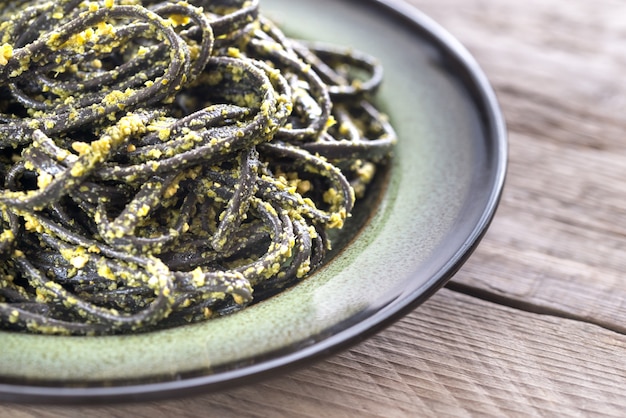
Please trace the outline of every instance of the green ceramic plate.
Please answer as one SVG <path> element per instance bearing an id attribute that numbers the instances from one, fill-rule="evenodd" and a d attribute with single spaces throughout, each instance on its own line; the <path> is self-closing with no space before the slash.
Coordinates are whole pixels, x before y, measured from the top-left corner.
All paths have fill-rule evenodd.
<path id="1" fill-rule="evenodd" d="M 262 11 L 280 24 L 289 35 L 354 46 L 382 59 L 386 72 L 380 103 L 389 114 L 400 139 L 387 187 L 365 226 L 325 268 L 292 289 L 234 315 L 209 322 L 135 336 L 93 337 L 53 337 L 0 332 L 0 399 L 26 401 L 91 401 L 101 399 L 142 399 L 224 388 L 294 365 L 302 365 L 370 335 L 427 299 L 461 266 L 482 237 L 496 209 L 505 176 L 506 144 L 504 123 L 492 91 L 482 72 L 463 47 L 432 21 L 403 3 L 387 0 L 261 0 Z"/>

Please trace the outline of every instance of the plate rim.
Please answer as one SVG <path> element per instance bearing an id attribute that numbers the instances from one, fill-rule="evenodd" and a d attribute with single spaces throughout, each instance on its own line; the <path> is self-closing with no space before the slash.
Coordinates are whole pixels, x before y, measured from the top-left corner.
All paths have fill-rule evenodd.
<path id="1" fill-rule="evenodd" d="M 171 380 L 104 387 L 93 386 L 81 387 L 59 387 L 31 384 L 0 383 L 0 401 L 66 404 L 161 399 L 165 397 L 177 397 L 228 389 L 244 383 L 252 383 L 272 374 L 285 372 L 321 359 L 361 342 L 404 316 L 428 299 L 456 273 L 472 254 L 484 236 L 494 217 L 501 198 L 506 176 L 508 160 L 508 148 L 506 124 L 495 93 L 487 77 L 474 57 L 453 35 L 421 11 L 403 0 L 367 0 L 365 7 L 376 7 L 409 25 L 445 55 L 448 60 L 463 70 L 464 88 L 471 88 L 470 94 L 475 102 L 479 103 L 489 145 L 495 151 L 492 156 L 493 172 L 490 193 L 481 216 L 464 243 L 444 265 L 421 286 L 403 294 L 393 302 L 356 323 L 306 347 L 280 355 L 271 352 L 272 357 L 253 364 L 214 374 Z M 362 4 L 362 0 L 341 0 L 348 3 L 355 2 Z"/>

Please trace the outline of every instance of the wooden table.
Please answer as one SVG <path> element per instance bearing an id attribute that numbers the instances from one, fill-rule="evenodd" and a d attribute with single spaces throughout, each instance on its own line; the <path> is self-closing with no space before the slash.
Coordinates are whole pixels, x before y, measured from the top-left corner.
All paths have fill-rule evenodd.
<path id="1" fill-rule="evenodd" d="M 101 416 L 167 417 L 196 416 L 448 416 L 587 416 L 591 415 L 622 416 L 626 411 L 626 214 L 626 2 L 618 0 L 410 0 L 415 5 L 444 26 L 465 44 L 478 60 L 495 87 L 507 119 L 510 133 L 510 169 L 502 203 L 491 229 L 477 251 L 448 286 L 415 311 L 386 330 L 347 351 L 290 374 L 234 390 L 187 399 L 141 404 L 89 407 L 0 406 L 0 416 L 32 417 Z"/>

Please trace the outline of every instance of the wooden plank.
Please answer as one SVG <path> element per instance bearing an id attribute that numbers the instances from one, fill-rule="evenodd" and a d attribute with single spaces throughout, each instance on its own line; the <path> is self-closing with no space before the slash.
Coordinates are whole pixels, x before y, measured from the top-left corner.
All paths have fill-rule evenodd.
<path id="1" fill-rule="evenodd" d="M 414 4 L 457 36 L 473 53 L 492 81 L 502 105 L 510 132 L 510 169 L 501 206 L 491 230 L 457 282 L 502 302 L 586 320 L 622 332 L 626 330 L 622 321 L 626 316 L 626 256 L 626 224 L 624 220 L 626 128 L 626 83 L 622 82 L 626 59 L 626 50 L 623 46 L 626 29 L 626 3 L 612 0 L 591 1 L 533 0 L 527 2 L 410 0 Z"/>
<path id="2" fill-rule="evenodd" d="M 339 355 L 292 373 L 263 382 L 229 391 L 192 398 L 134 405 L 87 407 L 31 406 L 0 405 L 0 416 L 35 417 L 63 417 L 86 416 L 94 417 L 125 416 L 156 418 L 175 416 L 254 416 L 291 417 L 296 416 L 371 417 L 434 416 L 543 416 L 557 414 L 561 416 L 584 416 L 599 414 L 606 416 L 622 416 L 626 406 L 626 337 L 587 323 L 522 312 L 444 289 L 423 306 L 378 335 Z"/>

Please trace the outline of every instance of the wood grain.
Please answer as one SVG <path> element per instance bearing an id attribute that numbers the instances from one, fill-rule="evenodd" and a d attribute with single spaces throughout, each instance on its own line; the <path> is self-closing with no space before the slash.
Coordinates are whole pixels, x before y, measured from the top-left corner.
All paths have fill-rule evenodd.
<path id="1" fill-rule="evenodd" d="M 467 274 L 457 279 L 464 285 L 492 294 L 493 298 L 537 310 L 575 317 L 624 333 L 626 313 L 626 221 L 624 212 L 626 192 L 625 136 L 626 83 L 621 82 L 626 64 L 626 3 L 612 0 L 588 1 L 534 0 L 522 2 L 475 1 L 430 1 L 412 0 L 413 4 L 428 13 L 462 41 L 478 60 L 494 85 L 507 120 L 510 137 L 510 164 L 506 188 L 498 215 L 482 248 L 466 267 Z"/>
<path id="2" fill-rule="evenodd" d="M 383 332 L 345 352 L 292 373 L 233 390 L 185 399 L 151 403 L 88 407 L 0 405 L 0 417 L 96 417 L 243 416 L 302 417 L 521 416 L 622 416 L 626 408 L 626 256 L 626 223 L 624 205 L 626 194 L 626 84 L 623 80 L 626 58 L 626 2 L 615 0 L 530 0 L 522 2 L 495 0 L 409 0 L 466 44 L 492 81 L 502 105 L 510 132 L 510 168 L 503 200 L 494 223 L 478 250 L 454 279 L 449 289 L 443 289 L 424 305 Z"/>

